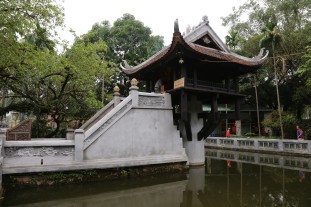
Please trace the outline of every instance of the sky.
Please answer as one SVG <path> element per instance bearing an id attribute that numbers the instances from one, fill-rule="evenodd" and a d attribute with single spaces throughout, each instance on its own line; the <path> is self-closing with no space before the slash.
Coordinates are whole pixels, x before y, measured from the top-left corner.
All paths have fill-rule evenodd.
<path id="1" fill-rule="evenodd" d="M 87 33 L 96 22 L 101 22 L 107 19 L 113 26 L 113 22 L 122 17 L 126 13 L 134 15 L 136 20 L 143 22 L 144 26 L 148 26 L 152 31 L 152 35 L 164 36 L 165 45 L 169 45 L 172 39 L 174 28 L 174 21 L 178 18 L 180 32 L 183 33 L 189 24 L 191 27 L 196 26 L 201 22 L 204 15 L 208 16 L 210 25 L 223 41 L 228 32 L 228 27 L 223 27 L 221 17 L 227 16 L 232 12 L 232 7 L 238 7 L 247 1 L 245 0 L 194 0 L 190 1 L 174 0 L 159 0 L 155 1 L 139 0 L 64 0 L 65 18 L 65 22 L 66 26 L 65 30 L 59 32 L 61 39 L 64 39 L 72 43 L 74 37 L 67 31 L 70 29 L 74 30 L 78 36 Z"/>

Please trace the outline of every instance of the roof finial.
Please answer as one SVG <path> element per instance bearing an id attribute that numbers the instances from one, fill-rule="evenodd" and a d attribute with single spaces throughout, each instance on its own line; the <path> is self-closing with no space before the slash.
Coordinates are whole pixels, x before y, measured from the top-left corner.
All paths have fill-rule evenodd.
<path id="1" fill-rule="evenodd" d="M 208 25 L 209 23 L 208 16 L 206 15 L 205 14 L 202 18 L 203 22 L 207 23 Z"/>
<path id="2" fill-rule="evenodd" d="M 177 33 L 181 32 L 179 30 L 178 19 L 176 19 L 174 23 L 174 33 L 179 32 Z"/>

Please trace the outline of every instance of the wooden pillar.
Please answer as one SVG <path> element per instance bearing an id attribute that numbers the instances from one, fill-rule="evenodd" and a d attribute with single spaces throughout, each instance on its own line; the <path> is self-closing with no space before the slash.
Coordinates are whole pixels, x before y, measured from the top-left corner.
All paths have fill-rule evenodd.
<path id="1" fill-rule="evenodd" d="M 181 64 L 181 79 L 183 76 L 186 80 L 187 73 L 186 72 L 186 68 L 185 64 Z"/>
<path id="2" fill-rule="evenodd" d="M 155 81 L 151 80 L 150 83 L 150 92 L 154 92 Z"/>
<path id="3" fill-rule="evenodd" d="M 221 120 L 221 118 L 218 112 L 218 94 L 212 96 L 211 105 L 211 111 L 208 117 L 208 120 L 203 122 L 203 126 L 201 130 L 199 131 L 197 136 L 199 141 L 203 139 L 209 135 L 216 127 L 220 122 Z"/>
<path id="4" fill-rule="evenodd" d="M 188 141 L 192 141 L 192 133 L 191 128 L 190 121 L 188 113 L 188 95 L 186 91 L 181 89 L 180 111 L 181 109 L 181 121 L 184 126 L 186 133 L 186 137 Z M 187 72 L 186 67 L 184 63 L 182 62 L 180 62 L 181 68 L 181 78 L 184 78 L 186 84 Z"/>
<path id="5" fill-rule="evenodd" d="M 237 93 L 239 90 L 239 79 L 240 78 L 236 77 L 233 79 L 234 91 L 235 89 Z"/>
<path id="6" fill-rule="evenodd" d="M 177 70 L 173 70 L 172 72 L 173 76 L 172 74 L 173 79 L 173 83 L 174 85 L 174 81 L 177 80 L 178 76 L 177 78 Z"/>
<path id="7" fill-rule="evenodd" d="M 193 76 L 194 86 L 196 89 L 197 86 L 198 77 L 197 79 L 198 76 L 197 75 L 197 70 L 195 67 L 193 70 Z"/>
<path id="8" fill-rule="evenodd" d="M 225 83 L 225 87 L 227 90 L 229 92 L 231 88 L 232 83 L 232 79 L 228 78 L 226 78 Z"/>
<path id="9" fill-rule="evenodd" d="M 214 113 L 218 113 L 218 105 L 217 98 L 218 100 L 218 95 L 219 94 L 215 95 L 212 97 L 211 108 L 211 113 L 216 114 Z"/>
<path id="10" fill-rule="evenodd" d="M 235 112 L 236 120 L 240 120 L 240 99 L 236 99 L 235 104 Z"/>
<path id="11" fill-rule="evenodd" d="M 152 91 L 151 88 L 151 82 L 152 81 L 148 80 L 146 82 L 146 92 L 150 92 L 149 93 Z"/>
<path id="12" fill-rule="evenodd" d="M 191 141 L 192 139 L 192 135 L 190 123 L 188 112 L 188 95 L 186 91 L 185 90 L 181 90 L 180 105 L 181 121 L 184 126 L 186 133 L 186 137 L 188 141 Z"/>

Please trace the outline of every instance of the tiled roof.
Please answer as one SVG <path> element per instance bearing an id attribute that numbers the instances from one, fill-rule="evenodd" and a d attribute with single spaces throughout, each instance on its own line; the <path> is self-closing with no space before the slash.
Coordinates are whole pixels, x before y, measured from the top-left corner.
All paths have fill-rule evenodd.
<path id="1" fill-rule="evenodd" d="M 202 56 L 211 57 L 220 61 L 231 62 L 250 67 L 259 67 L 263 63 L 265 59 L 268 55 L 268 51 L 264 56 L 264 49 L 261 50 L 258 56 L 251 58 L 244 57 L 234 53 L 230 52 L 225 45 L 216 34 L 209 25 L 207 21 L 200 24 L 200 25 L 187 35 L 184 38 L 179 31 L 175 31 L 173 35 L 172 43 L 142 63 L 136 66 L 129 66 L 124 60 L 124 67 L 121 63 L 120 65 L 123 71 L 128 75 L 132 75 L 146 69 L 151 66 L 155 65 L 171 55 L 176 55 L 176 49 L 180 49 L 197 54 Z M 208 47 L 204 45 L 200 45 L 196 43 L 200 38 L 207 37 L 211 42 L 218 47 L 216 48 Z"/>

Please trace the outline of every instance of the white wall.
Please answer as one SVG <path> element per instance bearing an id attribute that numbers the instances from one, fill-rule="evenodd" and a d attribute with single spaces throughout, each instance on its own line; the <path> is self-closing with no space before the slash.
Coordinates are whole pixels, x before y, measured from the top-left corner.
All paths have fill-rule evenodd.
<path id="1" fill-rule="evenodd" d="M 90 145 L 84 152 L 84 159 L 87 160 L 101 159 L 118 158 L 143 157 L 148 156 L 160 156 L 170 155 L 179 156 L 184 159 L 186 158 L 184 150 L 182 146 L 182 140 L 179 136 L 179 132 L 173 124 L 172 111 L 167 109 L 155 109 L 133 108 L 112 126 L 99 138 Z"/>

